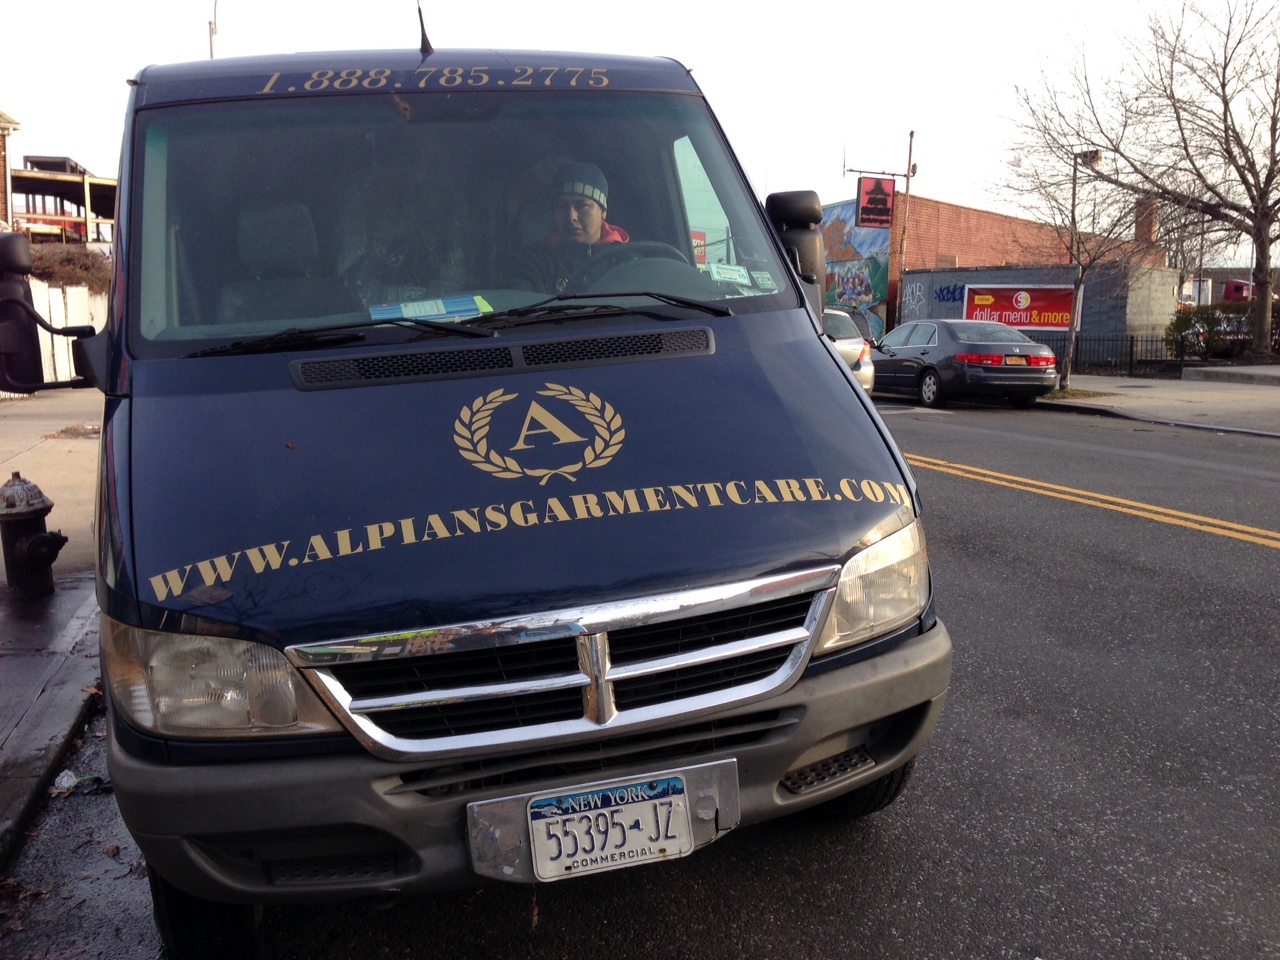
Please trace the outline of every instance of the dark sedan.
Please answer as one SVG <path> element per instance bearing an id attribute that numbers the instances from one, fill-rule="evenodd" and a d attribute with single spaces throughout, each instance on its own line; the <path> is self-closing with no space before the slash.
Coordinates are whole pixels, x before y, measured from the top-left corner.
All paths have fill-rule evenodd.
<path id="1" fill-rule="evenodd" d="M 934 407 L 958 397 L 1003 398 L 1017 406 L 1030 406 L 1037 398 L 1054 390 L 1058 382 L 1055 355 L 1049 347 L 1036 343 L 1016 329 L 997 322 L 958 320 L 923 320 L 898 326 L 874 346 L 872 357 L 876 371 L 875 392 L 911 393 L 924 405 Z"/>

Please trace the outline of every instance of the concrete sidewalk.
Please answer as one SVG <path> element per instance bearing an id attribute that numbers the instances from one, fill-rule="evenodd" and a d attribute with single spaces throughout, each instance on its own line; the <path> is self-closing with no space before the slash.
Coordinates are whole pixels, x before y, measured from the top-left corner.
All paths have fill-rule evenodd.
<path id="1" fill-rule="evenodd" d="M 15 470 L 38 487 L 55 505 L 46 522 L 50 529 L 59 529 L 70 538 L 53 567 L 57 575 L 95 570 L 92 524 L 97 475 L 97 462 L 104 397 L 97 389 L 62 389 L 16 399 L 0 400 L 0 484 L 8 481 Z"/>
<path id="2" fill-rule="evenodd" d="M 36 810 L 95 698 L 99 674 L 97 654 L 97 607 L 94 591 L 95 548 L 92 531 L 103 395 L 94 389 L 50 391 L 27 398 L 0 400 L 0 483 L 7 482 L 15 471 L 34 484 L 55 504 L 45 524 L 70 538 L 54 564 L 55 592 L 50 597 L 26 598 L 15 596 L 6 583 L 0 584 L 0 868 L 20 844 L 22 830 Z"/>
<path id="3" fill-rule="evenodd" d="M 20 399 L 0 400 L 0 483 L 17 470 L 56 504 L 46 523 L 70 538 L 54 566 L 56 589 L 52 597 L 21 599 L 0 583 L 0 868 L 17 848 L 26 824 L 37 809 L 98 694 L 97 613 L 93 576 L 95 557 L 92 529 L 103 396 L 95 390 L 59 390 Z M 1221 368 L 1195 372 L 1206 379 L 1172 381 L 1076 375 L 1071 388 L 1098 394 L 1073 400 L 1042 402 L 1043 407 L 1093 415 L 1115 416 L 1280 438 L 1280 367 Z"/>
<path id="4" fill-rule="evenodd" d="M 1266 366 L 1186 369 L 1183 380 L 1166 380 L 1103 376 L 1072 375 L 1071 390 L 1099 394 L 1070 400 L 1041 400 L 1040 406 L 1225 432 L 1239 432 L 1280 438 L 1280 364 Z"/>

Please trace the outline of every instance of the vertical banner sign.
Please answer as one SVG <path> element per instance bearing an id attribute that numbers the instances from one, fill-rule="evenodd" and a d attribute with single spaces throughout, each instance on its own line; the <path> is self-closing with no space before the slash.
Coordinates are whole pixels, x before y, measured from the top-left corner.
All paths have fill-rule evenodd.
<path id="1" fill-rule="evenodd" d="M 993 321 L 1020 328 L 1063 330 L 1069 329 L 1075 292 L 1073 286 L 1021 286 L 994 285 L 990 286 L 966 286 L 964 319 Z"/>
<path id="2" fill-rule="evenodd" d="M 859 177 L 859 186 L 856 225 L 863 227 L 890 228 L 892 224 L 892 216 L 895 186 L 895 180 L 891 178 L 884 179 L 869 177 Z"/>
<path id="3" fill-rule="evenodd" d="M 695 264 L 700 265 L 706 265 L 707 241 L 706 231 L 691 230 L 691 237 L 695 260 Z"/>

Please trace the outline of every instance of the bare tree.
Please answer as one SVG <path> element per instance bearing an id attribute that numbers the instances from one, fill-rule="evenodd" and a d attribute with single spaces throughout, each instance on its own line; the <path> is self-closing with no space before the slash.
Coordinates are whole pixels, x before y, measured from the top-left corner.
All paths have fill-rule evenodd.
<path id="1" fill-rule="evenodd" d="M 1253 278 L 1259 296 L 1254 311 L 1254 353 L 1270 353 L 1272 283 L 1270 254 L 1280 220 L 1280 15 L 1271 0 L 1227 0 L 1217 14 L 1185 4 L 1175 16 L 1151 18 L 1146 40 L 1129 44 L 1132 68 L 1096 85 L 1083 58 L 1062 91 L 1045 82 L 1045 89 L 1035 95 L 1019 90 L 1032 129 L 1040 130 L 1048 141 L 1076 153 L 1098 150 L 1105 161 L 1090 176 L 1141 197 L 1197 214 L 1251 238 L 1255 254 Z"/>
<path id="2" fill-rule="evenodd" d="M 1208 219 L 1201 213 L 1170 204 L 1162 204 L 1159 213 L 1157 244 L 1165 251 L 1166 265 L 1178 271 L 1178 288 L 1181 292 L 1188 279 L 1201 278 L 1205 264 L 1221 262 L 1239 246 L 1240 236 L 1238 230 Z"/>
<path id="3" fill-rule="evenodd" d="M 1149 243 L 1136 240 L 1140 225 L 1155 217 L 1155 202 L 1113 185 L 1098 173 L 1106 160 L 1097 149 L 1081 149 L 1074 141 L 1061 138 L 1049 121 L 1051 113 L 1028 110 L 1029 120 L 1022 125 L 1022 141 L 1004 188 L 1017 197 L 1029 216 L 1047 226 L 1037 242 L 1023 250 L 1028 262 L 1072 264 L 1076 267 L 1072 316 L 1064 354 L 1060 359 L 1060 388 L 1069 389 L 1085 280 L 1106 268 L 1128 274 L 1137 269 L 1164 265 L 1164 254 L 1154 243 L 1154 219 L 1150 220 Z"/>

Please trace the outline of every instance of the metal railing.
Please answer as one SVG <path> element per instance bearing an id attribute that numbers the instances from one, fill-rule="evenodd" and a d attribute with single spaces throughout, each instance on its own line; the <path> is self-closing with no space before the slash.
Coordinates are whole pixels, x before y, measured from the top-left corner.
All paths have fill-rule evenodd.
<path id="1" fill-rule="evenodd" d="M 1159 334 L 1141 335 L 1118 334 L 1108 335 L 1076 334 L 1072 364 L 1072 372 L 1083 374 L 1157 378 L 1179 378 L 1189 357 L 1183 342 L 1179 341 L 1172 348 L 1164 336 Z M 1029 334 L 1035 340 L 1053 349 L 1061 372 L 1066 353 L 1068 334 L 1064 331 L 1037 331 Z"/>

